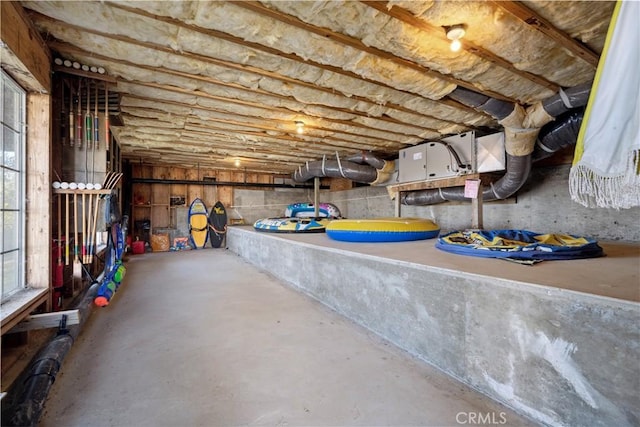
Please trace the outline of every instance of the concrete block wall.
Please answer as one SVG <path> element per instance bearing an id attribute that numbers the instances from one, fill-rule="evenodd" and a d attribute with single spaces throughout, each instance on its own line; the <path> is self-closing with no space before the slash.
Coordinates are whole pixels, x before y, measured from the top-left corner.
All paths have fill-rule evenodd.
<path id="1" fill-rule="evenodd" d="M 253 224 L 257 219 L 275 217 L 282 217 L 287 206 L 292 203 L 313 202 L 314 197 L 313 190 L 288 188 L 278 188 L 271 190 L 249 190 L 236 188 L 234 191 L 234 205 L 227 208 L 229 217 L 240 217 L 244 219 L 245 224 Z"/>
<path id="2" fill-rule="evenodd" d="M 637 327 L 640 320 L 640 304 L 634 303 L 436 268 L 286 240 L 272 234 L 256 233 L 246 226 L 229 229 L 228 248 L 254 264 L 452 376 L 544 425 L 561 426 L 636 426 L 640 424 L 640 333 Z"/>
<path id="3" fill-rule="evenodd" d="M 542 233 L 565 233 L 593 237 L 600 240 L 617 240 L 631 242 L 640 242 L 640 228 L 637 223 L 640 216 L 640 208 L 624 209 L 620 210 L 599 208 L 595 209 L 586 208 L 570 200 L 568 181 L 570 165 L 560 167 L 538 168 L 534 169 L 528 181 L 518 193 L 514 203 L 485 203 L 483 212 L 484 216 L 484 229 L 500 229 L 504 228 L 525 229 Z M 386 187 L 362 187 L 344 191 L 328 193 L 322 197 L 323 201 L 331 202 L 340 208 L 344 216 L 351 218 L 363 218 L 381 216 L 394 216 L 394 202 L 389 198 Z M 449 202 L 428 206 L 410 206 L 402 205 L 401 212 L 404 217 L 419 217 L 433 219 L 445 231 L 469 228 L 471 224 L 471 205 L 458 202 Z"/>

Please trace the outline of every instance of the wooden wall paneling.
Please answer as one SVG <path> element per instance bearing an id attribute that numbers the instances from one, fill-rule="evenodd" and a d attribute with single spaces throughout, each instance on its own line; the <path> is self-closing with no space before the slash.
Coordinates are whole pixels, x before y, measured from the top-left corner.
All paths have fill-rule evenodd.
<path id="1" fill-rule="evenodd" d="M 216 203 L 217 199 L 217 186 L 209 185 L 204 185 L 203 188 L 203 200 L 208 209 L 212 209 L 210 208 Z"/>
<path id="2" fill-rule="evenodd" d="M 227 186 L 217 186 L 218 194 L 218 200 L 222 202 L 227 208 L 233 205 L 233 187 Z M 218 174 L 218 181 L 225 182 L 229 182 L 233 180 L 232 173 L 228 171 L 220 171 Z"/>
<path id="3" fill-rule="evenodd" d="M 47 94 L 28 93 L 27 98 L 27 114 L 26 153 L 26 222 L 28 226 L 26 232 L 26 282 L 30 288 L 46 288 L 50 287 L 51 249 L 52 236 L 51 229 L 51 169 L 51 133 L 49 128 L 51 112 L 51 96 Z"/>
<path id="4" fill-rule="evenodd" d="M 134 178 L 147 179 L 152 178 L 153 168 L 152 166 L 148 165 L 137 164 L 133 164 L 132 167 L 132 178 Z"/>
<path id="5" fill-rule="evenodd" d="M 197 198 L 199 198 L 203 199 L 204 197 L 203 185 L 188 185 L 187 188 L 187 194 L 186 205 L 189 206 L 192 201 Z"/>
<path id="6" fill-rule="evenodd" d="M 153 229 L 160 228 L 169 228 L 170 224 L 170 220 L 169 205 L 155 205 L 151 210 L 151 222 Z"/>
<path id="7" fill-rule="evenodd" d="M 185 170 L 185 179 L 193 181 L 196 180 L 200 180 L 199 173 L 200 172 L 196 169 L 190 168 Z"/>
<path id="8" fill-rule="evenodd" d="M 155 179 L 171 179 L 170 177 L 171 173 L 169 167 L 159 166 L 154 166 L 153 169 L 152 178 Z"/>
<path id="9" fill-rule="evenodd" d="M 330 180 L 330 191 L 338 191 L 347 190 L 353 188 L 353 181 L 343 178 L 334 178 Z"/>
<path id="10" fill-rule="evenodd" d="M 168 179 L 175 180 L 182 180 L 186 179 L 186 175 L 187 169 L 183 168 L 171 167 L 168 171 Z"/>

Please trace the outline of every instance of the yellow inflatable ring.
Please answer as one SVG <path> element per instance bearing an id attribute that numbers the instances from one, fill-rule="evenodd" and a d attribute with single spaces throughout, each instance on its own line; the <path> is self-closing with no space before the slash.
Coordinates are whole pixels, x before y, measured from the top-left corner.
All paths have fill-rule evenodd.
<path id="1" fill-rule="evenodd" d="M 375 218 L 371 219 L 339 219 L 331 221 L 326 227 L 326 233 L 330 238 L 341 241 L 360 242 L 396 242 L 403 241 L 422 240 L 437 237 L 440 230 L 439 226 L 429 219 L 415 218 Z"/>

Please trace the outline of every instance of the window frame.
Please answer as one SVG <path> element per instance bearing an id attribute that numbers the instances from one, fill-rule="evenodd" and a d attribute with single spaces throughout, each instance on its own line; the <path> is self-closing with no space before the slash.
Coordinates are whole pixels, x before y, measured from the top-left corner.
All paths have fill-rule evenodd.
<path id="1" fill-rule="evenodd" d="M 0 279 L 2 283 L 0 290 L 0 303 L 4 304 L 21 291 L 27 290 L 26 275 L 26 218 L 27 214 L 26 209 L 26 137 L 27 91 L 16 82 L 6 71 L 2 70 L 2 80 L 3 102 L 4 98 L 5 84 L 19 95 L 19 102 L 17 124 L 18 130 L 5 123 L 4 101 L 0 106 L 3 137 L 2 153 L 4 157 L 4 137 L 5 126 L 19 135 L 17 139 L 19 162 L 15 167 L 8 167 L 5 163 L 4 158 L 0 161 L 0 167 L 2 174 L 2 206 L 0 206 L 0 212 L 3 216 L 2 221 L 3 231 L 0 243 Z M 4 218 L 5 212 L 18 212 L 17 247 L 5 251 Z M 4 208 L 5 186 L 4 173 L 6 169 L 18 173 L 17 188 L 17 208 Z M 5 281 L 4 259 L 6 255 L 18 251 L 17 280 L 17 286 L 5 292 Z"/>

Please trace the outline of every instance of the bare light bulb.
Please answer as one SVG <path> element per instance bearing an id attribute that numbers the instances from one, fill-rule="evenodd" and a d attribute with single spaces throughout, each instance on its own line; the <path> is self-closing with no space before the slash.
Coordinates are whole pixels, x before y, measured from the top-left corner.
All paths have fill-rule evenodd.
<path id="1" fill-rule="evenodd" d="M 296 130 L 298 134 L 300 134 L 304 133 L 304 122 L 301 121 L 297 121 L 295 122 L 297 130 L 296 128 Z"/>
<path id="2" fill-rule="evenodd" d="M 234 163 L 236 167 L 240 167 L 241 161 L 240 163 L 240 159 L 236 159 Z"/>
<path id="3" fill-rule="evenodd" d="M 451 43 L 450 47 L 451 51 L 456 52 L 458 52 L 461 48 L 461 43 L 459 39 L 454 39 Z"/>

